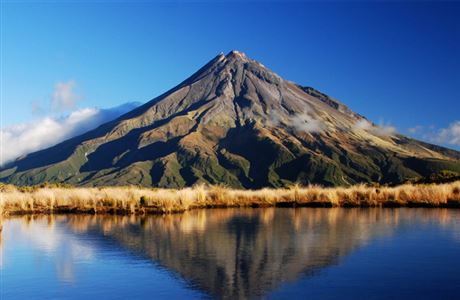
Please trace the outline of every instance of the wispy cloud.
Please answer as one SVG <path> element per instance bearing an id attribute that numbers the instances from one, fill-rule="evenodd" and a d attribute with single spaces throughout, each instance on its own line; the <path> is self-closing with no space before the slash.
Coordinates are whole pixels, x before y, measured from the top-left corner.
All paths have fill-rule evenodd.
<path id="1" fill-rule="evenodd" d="M 409 133 L 412 133 L 422 138 L 423 139 L 433 143 L 460 146 L 460 121 L 454 121 L 445 128 L 438 129 L 432 126 L 429 127 L 417 126 L 421 128 L 418 132 L 414 133 L 408 130 Z"/>
<path id="2" fill-rule="evenodd" d="M 0 161 L 0 166 L 20 156 L 52 146 L 69 138 L 79 135 L 119 116 L 137 107 L 139 103 L 132 102 L 108 109 L 86 108 L 76 110 L 69 114 L 63 117 L 46 117 L 32 122 L 17 124 L 1 129 L 3 137 L 2 145 L 3 155 L 3 161 Z"/>
<path id="3" fill-rule="evenodd" d="M 407 129 L 407 133 L 412 136 L 419 139 L 424 140 L 431 143 L 443 145 L 448 146 L 458 146 L 454 148 L 458 148 L 460 145 L 460 120 L 456 120 L 458 121 L 451 122 L 447 127 L 443 128 L 438 128 L 433 125 L 426 126 L 422 125 L 418 125 Z"/>
<path id="4" fill-rule="evenodd" d="M 300 114 L 294 115 L 291 119 L 291 127 L 292 127 L 297 131 L 313 133 L 314 132 L 320 132 L 324 130 L 325 126 L 323 122 L 317 119 L 315 119 L 307 113 L 302 113 L 304 114 Z"/>
<path id="5" fill-rule="evenodd" d="M 441 143 L 445 143 L 459 146 L 460 144 L 460 121 L 457 121 L 452 123 L 446 128 L 444 128 L 439 130 L 438 139 L 439 139 Z"/>
<path id="6" fill-rule="evenodd" d="M 380 120 L 379 124 L 377 125 L 372 124 L 372 123 L 365 119 L 361 119 L 355 123 L 355 129 L 357 129 L 364 130 L 379 136 L 389 136 L 395 134 L 397 131 L 395 127 L 388 123 L 385 123 L 384 120 Z"/>
<path id="7" fill-rule="evenodd" d="M 320 120 L 314 118 L 307 112 L 300 113 L 292 115 L 287 118 L 284 118 L 279 114 L 275 111 L 269 111 L 268 114 L 267 125 L 273 127 L 277 127 L 283 124 L 297 131 L 310 133 L 317 132 L 323 132 L 326 128 L 325 124 Z"/>
<path id="8" fill-rule="evenodd" d="M 424 129 L 424 127 L 420 125 L 415 126 L 410 128 L 409 127 L 407 131 L 411 134 L 416 134 L 420 132 Z"/>
<path id="9" fill-rule="evenodd" d="M 51 106 L 52 110 L 58 112 L 62 112 L 76 109 L 76 102 L 82 98 L 75 91 L 76 83 L 74 80 L 70 80 L 67 82 L 57 82 L 52 93 L 51 100 Z"/>

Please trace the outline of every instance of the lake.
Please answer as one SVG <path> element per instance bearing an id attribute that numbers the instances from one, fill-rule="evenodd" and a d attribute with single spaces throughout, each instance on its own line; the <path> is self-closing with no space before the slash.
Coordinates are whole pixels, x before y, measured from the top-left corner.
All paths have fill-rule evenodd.
<path id="1" fill-rule="evenodd" d="M 264 209 L 219 209 L 195 210 L 180 214 L 161 216 L 62 215 L 54 216 L 23 216 L 3 219 L 3 230 L 1 238 L 1 299 L 185 299 L 217 298 L 318 299 L 411 299 L 454 299 L 460 295 L 460 210 L 411 208 L 380 209 L 312 208 L 268 208 Z"/>

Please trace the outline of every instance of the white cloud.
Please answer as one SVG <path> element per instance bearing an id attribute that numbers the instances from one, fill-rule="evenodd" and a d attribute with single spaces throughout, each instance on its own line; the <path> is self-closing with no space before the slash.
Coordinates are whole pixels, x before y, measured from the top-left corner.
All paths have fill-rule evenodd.
<path id="1" fill-rule="evenodd" d="M 268 112 L 268 116 L 266 124 L 272 127 L 277 127 L 279 126 L 281 122 L 281 118 L 279 114 L 275 111 L 273 110 Z"/>
<path id="2" fill-rule="evenodd" d="M 407 132 L 416 138 L 424 140 L 428 142 L 436 144 L 456 146 L 460 146 L 460 120 L 451 123 L 445 128 L 438 128 L 434 125 L 426 126 L 418 125 L 414 127 L 408 129 Z"/>
<path id="3" fill-rule="evenodd" d="M 386 136 L 393 135 L 397 133 L 396 127 L 393 126 L 389 123 L 385 123 L 382 119 L 375 130 L 377 135 Z"/>
<path id="4" fill-rule="evenodd" d="M 295 130 L 305 132 L 319 132 L 324 131 L 325 127 L 322 121 L 315 119 L 308 114 L 306 113 L 302 113 L 304 114 L 298 114 L 294 115 L 291 119 L 291 124 L 290 124 Z"/>
<path id="5" fill-rule="evenodd" d="M 275 111 L 268 112 L 268 117 L 266 121 L 266 125 L 273 127 L 277 127 L 283 124 L 294 129 L 294 130 L 304 132 L 319 132 L 324 131 L 326 127 L 324 123 L 320 120 L 316 119 L 306 112 L 292 115 L 287 120 Z"/>
<path id="6" fill-rule="evenodd" d="M 356 129 L 367 130 L 371 129 L 373 126 L 370 122 L 365 119 L 361 119 L 357 121 L 354 126 Z"/>
<path id="7" fill-rule="evenodd" d="M 460 146 L 460 121 L 456 121 L 452 123 L 446 128 L 443 128 L 438 131 L 433 137 L 433 141 L 438 143 L 442 143 Z"/>
<path id="8" fill-rule="evenodd" d="M 393 126 L 387 123 L 387 124 L 382 120 L 380 121 L 378 126 L 373 124 L 367 120 L 365 119 L 361 119 L 355 123 L 354 128 L 357 129 L 364 130 L 376 135 L 381 136 L 388 136 L 392 135 L 396 133 L 396 128 Z"/>
<path id="9" fill-rule="evenodd" d="M 57 118 L 51 117 L 46 117 L 33 122 L 18 124 L 1 129 L 2 141 L 3 161 L 0 161 L 0 166 L 20 156 L 52 146 L 67 139 L 78 135 L 88 131 L 133 109 L 139 105 L 138 103 L 127 103 L 120 106 L 109 109 L 85 108 L 77 110 L 64 117 Z"/>
<path id="10" fill-rule="evenodd" d="M 76 84 L 74 80 L 71 80 L 67 82 L 57 82 L 52 93 L 51 100 L 51 107 L 53 111 L 61 112 L 76 109 L 76 103 L 81 97 L 75 93 L 75 88 Z"/>

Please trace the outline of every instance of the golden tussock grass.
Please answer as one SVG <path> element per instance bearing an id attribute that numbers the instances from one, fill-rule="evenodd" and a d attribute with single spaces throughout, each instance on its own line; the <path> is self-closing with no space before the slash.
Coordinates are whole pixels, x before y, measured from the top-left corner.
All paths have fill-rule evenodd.
<path id="1" fill-rule="evenodd" d="M 240 190 L 217 186 L 198 185 L 193 187 L 180 189 L 154 189 L 131 186 L 125 187 L 100 187 L 96 188 L 47 186 L 37 187 L 17 187 L 10 185 L 0 185 L 0 213 L 4 215 L 11 214 L 46 213 L 105 213 L 124 214 L 169 213 L 180 212 L 197 208 L 226 207 L 259 207 L 282 206 L 291 207 L 302 206 L 325 207 L 397 207 L 401 206 L 416 207 L 460 207 L 460 181 L 442 184 L 422 184 L 418 185 L 408 184 L 392 187 L 376 187 L 364 185 L 357 185 L 350 187 L 344 187 L 326 188 L 314 185 L 308 186 L 295 185 L 289 188 L 250 190 Z"/>

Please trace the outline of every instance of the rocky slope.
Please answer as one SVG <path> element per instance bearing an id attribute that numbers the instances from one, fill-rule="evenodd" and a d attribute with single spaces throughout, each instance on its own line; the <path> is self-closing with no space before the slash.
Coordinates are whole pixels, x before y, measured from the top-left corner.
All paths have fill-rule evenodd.
<path id="1" fill-rule="evenodd" d="M 407 179 L 425 176 L 444 170 L 460 172 L 460 152 L 417 141 L 376 126 L 338 101 L 310 87 L 305 87 L 283 79 L 267 68 L 238 51 L 232 51 L 228 55 L 220 54 L 178 86 L 121 117 L 83 135 L 73 138 L 48 149 L 30 154 L 7 165 L 0 171 L 0 181 L 24 185 L 45 182 L 63 182 L 78 185 L 105 185 L 138 184 L 146 186 L 175 187 L 189 186 L 199 182 L 249 188 L 269 186 L 285 186 L 297 182 L 304 184 L 345 185 L 363 182 L 397 183 Z"/>

